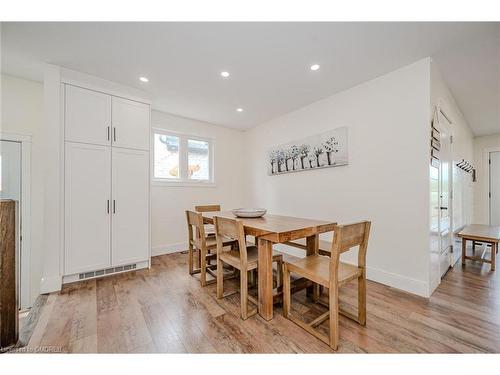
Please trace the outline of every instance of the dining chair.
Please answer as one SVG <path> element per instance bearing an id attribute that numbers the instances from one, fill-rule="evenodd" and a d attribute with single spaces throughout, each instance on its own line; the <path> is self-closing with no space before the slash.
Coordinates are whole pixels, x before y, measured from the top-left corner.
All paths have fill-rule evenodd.
<path id="1" fill-rule="evenodd" d="M 202 214 L 198 212 L 188 211 L 186 213 L 188 229 L 188 258 L 189 274 L 193 275 L 194 274 L 200 273 L 200 281 L 202 286 L 216 282 L 216 275 L 213 271 L 217 265 L 215 264 L 210 264 L 210 260 L 216 259 L 216 253 L 217 243 L 214 236 L 208 236 L 205 231 Z M 224 241 L 223 246 L 233 246 L 236 241 L 232 240 L 230 241 Z M 207 281 L 207 273 L 214 277 L 214 279 Z M 194 267 L 195 255 L 195 250 L 197 254 L 196 258 L 197 268 Z"/>
<path id="2" fill-rule="evenodd" d="M 358 223 L 346 225 L 339 225 L 335 226 L 330 256 L 316 255 L 311 255 L 296 261 L 284 263 L 283 288 L 284 298 L 283 315 L 307 331 L 327 344 L 333 349 L 337 351 L 339 338 L 339 313 L 357 322 L 362 326 L 366 326 L 366 256 L 371 222 L 364 221 Z M 328 289 L 328 304 L 329 310 L 308 324 L 291 315 L 291 295 L 290 276 L 291 272 L 310 280 L 317 284 Z M 358 307 L 356 316 L 339 308 L 339 287 L 354 279 L 358 279 Z M 352 265 L 340 261 L 340 254 L 359 246 L 358 265 Z M 329 318 L 329 337 L 318 332 L 315 328 Z"/>
<path id="3" fill-rule="evenodd" d="M 223 287 L 224 278 L 223 269 L 224 264 L 229 265 L 240 271 L 240 284 L 241 318 L 245 320 L 257 313 L 257 307 L 248 312 L 248 300 L 258 306 L 258 301 L 248 293 L 248 281 L 249 273 L 252 273 L 251 277 L 254 281 L 256 276 L 252 274 L 258 269 L 258 252 L 257 247 L 252 245 L 247 246 L 243 223 L 242 220 L 219 217 L 214 217 L 215 230 L 217 245 L 217 298 L 219 299 L 237 293 L 237 290 L 225 293 Z M 283 257 L 281 253 L 277 252 L 273 252 L 273 262 L 277 262 L 277 286 L 281 285 Z M 236 240 L 237 245 L 229 250 L 224 250 L 224 241 Z"/>
<path id="4" fill-rule="evenodd" d="M 195 206 L 195 211 L 200 213 L 207 212 L 221 211 L 221 206 L 218 204 L 213 204 L 211 205 L 199 205 Z M 205 232 L 207 236 L 214 236 L 215 234 L 214 226 L 211 224 L 205 224 Z"/>

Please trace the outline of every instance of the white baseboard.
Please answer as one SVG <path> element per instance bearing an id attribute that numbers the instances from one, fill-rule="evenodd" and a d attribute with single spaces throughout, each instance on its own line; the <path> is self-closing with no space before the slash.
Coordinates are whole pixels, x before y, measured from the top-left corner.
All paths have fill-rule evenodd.
<path id="1" fill-rule="evenodd" d="M 60 291 L 62 287 L 62 277 L 58 275 L 59 276 L 43 277 L 41 278 L 40 291 L 41 294 L 43 294 L 55 292 Z"/>
<path id="2" fill-rule="evenodd" d="M 186 242 L 182 242 L 180 243 L 165 245 L 153 246 L 151 250 L 151 256 L 156 256 L 174 253 L 187 250 L 188 248 L 188 243 Z"/>
<path id="3" fill-rule="evenodd" d="M 368 266 L 367 269 L 367 279 L 373 281 L 407 292 L 428 298 L 429 296 L 429 291 L 428 284 L 423 281 L 414 279 L 401 275 Z M 156 246 L 152 248 L 152 256 L 168 254 L 187 250 L 188 244 L 184 242 L 170 245 Z M 298 257 L 305 257 L 305 251 L 294 247 L 286 246 L 288 245 L 276 244 L 274 248 L 285 253 Z"/>
<path id="4" fill-rule="evenodd" d="M 404 276 L 368 266 L 367 269 L 367 279 L 407 292 L 421 296 L 426 298 L 430 298 L 429 291 L 429 287 L 427 283 L 423 281 L 410 278 Z M 297 248 L 284 245 L 275 245 L 274 247 L 278 250 L 297 257 L 305 257 L 305 251 Z M 346 262 L 354 265 L 356 263 Z"/>
<path id="5" fill-rule="evenodd" d="M 423 281 L 410 278 L 400 275 L 388 272 L 377 268 L 367 267 L 367 279 L 398 289 L 423 297 L 428 298 L 430 297 L 429 292 L 429 288 L 428 283 Z"/>

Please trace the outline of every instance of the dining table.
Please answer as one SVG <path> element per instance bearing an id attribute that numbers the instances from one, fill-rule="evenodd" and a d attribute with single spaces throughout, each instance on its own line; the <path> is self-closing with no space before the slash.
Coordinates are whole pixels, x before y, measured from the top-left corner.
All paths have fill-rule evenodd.
<path id="1" fill-rule="evenodd" d="M 267 214 L 258 218 L 246 218 L 236 217 L 232 211 L 211 211 L 213 212 L 202 212 L 204 224 L 213 224 L 213 217 L 235 218 L 242 221 L 244 228 L 245 235 L 247 235 L 255 237 L 258 250 L 258 311 L 261 317 L 270 321 L 273 317 L 273 278 L 272 257 L 274 244 L 284 244 L 304 238 L 306 243 L 304 247 L 306 255 L 318 254 L 319 250 L 319 234 L 333 231 L 336 222 L 295 217 L 271 214 Z"/>

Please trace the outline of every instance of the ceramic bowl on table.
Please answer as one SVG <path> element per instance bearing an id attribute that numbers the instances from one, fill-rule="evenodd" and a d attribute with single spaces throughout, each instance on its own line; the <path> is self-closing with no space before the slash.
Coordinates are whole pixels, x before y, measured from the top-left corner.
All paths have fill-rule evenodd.
<path id="1" fill-rule="evenodd" d="M 233 209 L 232 211 L 235 216 L 243 218 L 257 218 L 261 217 L 265 215 L 267 211 L 266 209 L 258 208 L 239 208 L 237 209 Z"/>

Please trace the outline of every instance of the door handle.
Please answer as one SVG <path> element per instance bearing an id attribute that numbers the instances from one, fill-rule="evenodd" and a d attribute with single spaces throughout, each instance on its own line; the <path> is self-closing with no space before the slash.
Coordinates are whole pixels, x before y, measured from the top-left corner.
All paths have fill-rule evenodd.
<path id="1" fill-rule="evenodd" d="M 108 126 L 107 129 L 107 140 L 110 141 L 110 126 Z"/>
<path id="2" fill-rule="evenodd" d="M 111 213 L 110 212 L 110 201 L 108 198 L 107 203 L 107 214 Z"/>
<path id="3" fill-rule="evenodd" d="M 444 206 L 440 207 L 441 210 L 448 210 L 448 207 L 442 207 Z"/>
<path id="4" fill-rule="evenodd" d="M 113 141 L 116 142 L 116 127 L 113 127 Z"/>
<path id="5" fill-rule="evenodd" d="M 116 202 L 117 201 L 113 200 L 113 214 L 117 213 L 116 212 Z"/>

